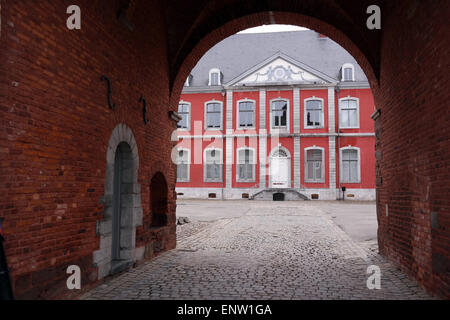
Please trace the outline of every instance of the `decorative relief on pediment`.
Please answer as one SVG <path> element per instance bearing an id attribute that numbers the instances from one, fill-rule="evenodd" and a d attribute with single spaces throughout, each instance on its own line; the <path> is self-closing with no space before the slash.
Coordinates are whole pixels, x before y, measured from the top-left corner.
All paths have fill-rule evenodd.
<path id="1" fill-rule="evenodd" d="M 238 85 L 247 84 L 270 83 L 290 82 L 307 83 L 325 83 L 325 81 L 306 71 L 296 66 L 281 58 L 278 58 L 265 66 L 254 72 L 237 83 Z"/>

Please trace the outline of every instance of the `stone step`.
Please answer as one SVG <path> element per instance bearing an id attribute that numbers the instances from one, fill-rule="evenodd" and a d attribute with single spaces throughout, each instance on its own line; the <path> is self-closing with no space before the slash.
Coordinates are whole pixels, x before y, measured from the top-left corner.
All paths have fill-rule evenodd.
<path id="1" fill-rule="evenodd" d="M 307 196 L 294 189 L 290 188 L 272 188 L 268 189 L 262 190 L 250 196 L 249 200 L 256 200 L 277 201 L 282 201 L 305 200 L 310 200 Z"/>

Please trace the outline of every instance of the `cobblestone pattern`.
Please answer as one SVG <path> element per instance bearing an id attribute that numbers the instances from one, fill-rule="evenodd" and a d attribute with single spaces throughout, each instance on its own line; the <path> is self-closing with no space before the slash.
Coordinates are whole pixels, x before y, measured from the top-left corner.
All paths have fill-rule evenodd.
<path id="1" fill-rule="evenodd" d="M 84 295 L 82 299 L 272 299 L 431 299 L 425 291 L 377 253 L 375 241 L 360 245 L 352 240 L 348 236 L 317 208 L 310 207 L 306 212 L 299 212 L 298 208 L 285 206 L 282 211 L 272 207 L 235 219 L 223 219 L 207 223 L 194 223 L 182 226 L 177 249 L 164 253 L 153 260 L 106 282 Z M 381 290 L 369 290 L 366 285 L 367 277 L 367 267 L 374 264 L 381 268 Z"/>
<path id="2" fill-rule="evenodd" d="M 177 239 L 178 243 L 179 243 L 192 236 L 204 230 L 210 226 L 212 222 L 204 222 L 198 221 L 194 223 L 189 223 L 181 225 L 177 225 Z"/>

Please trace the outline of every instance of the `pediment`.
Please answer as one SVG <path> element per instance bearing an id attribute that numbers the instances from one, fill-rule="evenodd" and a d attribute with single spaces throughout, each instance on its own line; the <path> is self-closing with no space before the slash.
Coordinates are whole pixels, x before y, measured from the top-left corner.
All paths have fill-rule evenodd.
<path id="1" fill-rule="evenodd" d="M 285 84 L 290 84 L 294 83 L 303 84 L 323 84 L 336 81 L 335 80 L 299 62 L 295 61 L 291 58 L 278 54 L 278 55 L 267 60 L 242 74 L 234 80 L 230 81 L 229 85 L 239 86 L 246 85 L 256 85 Z"/>

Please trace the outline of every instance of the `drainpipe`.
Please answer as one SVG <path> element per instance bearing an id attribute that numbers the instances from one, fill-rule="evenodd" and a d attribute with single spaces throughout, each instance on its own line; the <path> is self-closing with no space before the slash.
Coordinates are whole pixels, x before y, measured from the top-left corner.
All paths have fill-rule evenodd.
<path id="1" fill-rule="evenodd" d="M 223 164 L 225 161 L 225 167 L 223 165 L 222 170 L 222 176 L 223 174 L 223 168 L 225 168 L 225 172 L 226 172 L 226 162 L 223 156 L 224 154 L 224 149 L 226 150 L 226 148 L 224 148 L 225 144 L 226 140 L 225 136 L 226 130 L 225 125 L 226 127 L 226 123 L 225 104 L 225 99 L 226 91 L 223 85 L 222 88 L 221 92 L 222 96 L 222 113 L 223 117 L 222 130 L 223 139 L 222 144 L 222 158 Z M 223 175 L 222 180 L 222 187 L 221 200 L 224 200 L 224 191 L 225 185 L 224 181 L 226 176 L 225 174 L 225 178 Z"/>
<path id="2" fill-rule="evenodd" d="M 341 200 L 341 191 L 340 174 L 341 174 L 340 169 L 341 169 L 340 164 L 340 120 L 339 116 L 340 114 L 339 101 L 339 97 L 340 89 L 338 84 L 336 87 L 337 107 L 336 117 L 337 121 L 337 129 L 338 149 L 336 154 L 336 158 L 337 162 L 336 167 L 339 169 L 335 171 L 340 173 L 339 174 L 340 175 L 336 175 L 336 177 L 338 181 L 338 200 Z"/>

